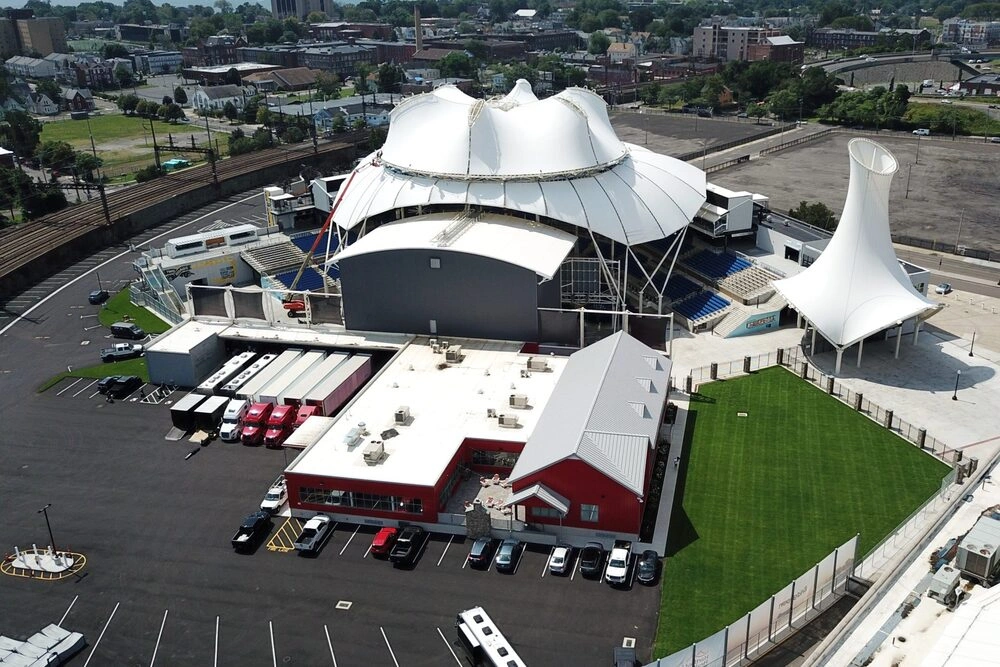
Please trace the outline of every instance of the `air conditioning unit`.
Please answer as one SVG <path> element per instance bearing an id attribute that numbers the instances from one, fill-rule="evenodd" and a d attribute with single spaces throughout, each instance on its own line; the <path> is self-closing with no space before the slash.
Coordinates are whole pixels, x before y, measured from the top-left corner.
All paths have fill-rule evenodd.
<path id="1" fill-rule="evenodd" d="M 449 341 L 445 340 L 441 340 L 439 344 L 442 350 L 448 350 L 450 345 Z"/>
<path id="2" fill-rule="evenodd" d="M 523 394 L 511 394 L 509 397 L 509 406 L 518 409 L 526 409 L 528 406 L 528 397 Z"/>
<path id="3" fill-rule="evenodd" d="M 403 425 L 407 424 L 410 417 L 410 410 L 408 406 L 400 406 L 396 411 L 394 417 L 394 421 L 396 424 Z"/>
<path id="4" fill-rule="evenodd" d="M 356 427 L 351 429 L 350 429 L 344 437 L 343 441 L 346 446 L 353 447 L 360 443 L 362 437 L 362 430 Z"/>
<path id="5" fill-rule="evenodd" d="M 432 345 L 431 346 L 432 353 L 436 354 L 441 352 L 441 348 L 440 348 L 439 344 L 436 343 Z"/>
<path id="6" fill-rule="evenodd" d="M 451 363 L 460 363 L 463 357 L 461 345 L 457 345 L 446 348 L 446 362 Z"/>
<path id="7" fill-rule="evenodd" d="M 488 419 L 497 418 L 497 414 L 495 409 L 493 408 L 488 408 L 487 411 L 487 417 Z"/>
<path id="8" fill-rule="evenodd" d="M 432 348 L 433 347 L 438 345 L 438 339 L 436 338 L 430 338 L 429 340 L 429 344 Z"/>
<path id="9" fill-rule="evenodd" d="M 387 457 L 384 448 L 384 443 L 379 440 L 372 440 L 365 448 L 363 452 L 363 458 L 366 464 L 370 466 L 378 465 Z"/>
<path id="10" fill-rule="evenodd" d="M 500 414 L 498 421 L 500 427 L 509 428 L 517 428 L 518 424 L 518 418 L 516 415 Z"/>
<path id="11" fill-rule="evenodd" d="M 550 370 L 548 363 L 545 359 L 529 357 L 527 363 L 527 367 L 528 371 L 547 372 Z"/>

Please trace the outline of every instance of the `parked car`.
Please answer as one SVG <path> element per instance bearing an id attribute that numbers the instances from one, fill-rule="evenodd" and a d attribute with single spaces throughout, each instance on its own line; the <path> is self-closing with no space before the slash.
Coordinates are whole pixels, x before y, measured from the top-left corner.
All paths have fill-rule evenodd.
<path id="1" fill-rule="evenodd" d="M 613 667 L 635 667 L 640 664 L 637 658 L 637 654 L 635 648 L 631 647 L 623 647 L 619 646 L 614 648 L 613 659 Z"/>
<path id="2" fill-rule="evenodd" d="M 549 558 L 548 565 L 549 571 L 554 574 L 564 574 L 568 571 L 569 563 L 571 559 L 572 551 L 572 547 L 565 545 L 557 545 L 553 550 Z"/>
<path id="3" fill-rule="evenodd" d="M 415 562 L 421 548 L 425 542 L 426 532 L 422 527 L 411 525 L 403 528 L 398 535 L 395 544 L 389 552 L 389 560 L 395 565 L 411 565 Z"/>
<path id="4" fill-rule="evenodd" d="M 494 543 L 494 539 L 487 537 L 481 537 L 476 539 L 471 548 L 467 558 L 469 565 L 475 567 L 483 567 L 489 563 Z"/>
<path id="5" fill-rule="evenodd" d="M 929 136 L 931 131 L 927 128 L 919 128 L 912 131 L 912 135 L 923 136 Z"/>
<path id="6" fill-rule="evenodd" d="M 142 356 L 144 349 L 143 345 L 128 343 L 117 343 L 108 348 L 101 349 L 100 353 L 101 361 L 107 363 L 135 358 Z"/>
<path id="7" fill-rule="evenodd" d="M 119 399 L 124 398 L 131 394 L 143 384 L 142 379 L 136 376 L 109 376 L 100 380 L 97 385 L 99 393 L 106 395 L 112 398 Z"/>
<path id="8" fill-rule="evenodd" d="M 370 550 L 371 554 L 376 557 L 383 558 L 387 557 L 396 541 L 399 532 L 397 528 L 393 527 L 382 527 L 373 538 Z"/>
<path id="9" fill-rule="evenodd" d="M 659 560 L 657 552 L 652 550 L 644 550 L 640 556 L 637 565 L 637 573 L 636 577 L 639 582 L 646 584 L 652 584 L 656 578 L 659 566 Z"/>
<path id="10" fill-rule="evenodd" d="M 580 569 L 581 575 L 591 578 L 599 577 L 601 572 L 604 555 L 604 549 L 602 544 L 598 542 L 588 542 L 581 551 L 580 556 Z"/>
<path id="11" fill-rule="evenodd" d="M 90 304 L 100 305 L 109 299 L 110 295 L 108 291 L 103 289 L 98 289 L 90 292 L 88 296 L 88 300 Z"/>
<path id="12" fill-rule="evenodd" d="M 952 290 L 952 286 L 948 283 L 939 283 L 935 288 L 935 293 L 940 295 L 944 295 L 949 294 Z"/>
<path id="13" fill-rule="evenodd" d="M 497 551 L 495 559 L 497 570 L 504 572 L 512 572 L 515 568 L 517 563 L 517 559 L 522 547 L 522 543 L 518 540 L 514 538 L 506 538 L 501 543 Z"/>
<path id="14" fill-rule="evenodd" d="M 135 324 L 124 322 L 118 322 L 111 325 L 110 330 L 114 337 L 137 340 L 143 339 L 147 336 L 146 332 Z"/>
<path id="15" fill-rule="evenodd" d="M 260 507 L 261 511 L 274 515 L 288 500 L 286 483 L 283 476 L 280 476 L 271 486 L 261 502 Z"/>
<path id="16" fill-rule="evenodd" d="M 270 531 L 272 524 L 270 516 L 267 512 L 260 511 L 249 515 L 244 520 L 231 541 L 232 545 L 235 550 L 244 552 L 252 550 Z"/>
<path id="17" fill-rule="evenodd" d="M 631 555 L 631 542 L 617 540 L 609 556 L 607 565 L 605 569 L 605 579 L 607 583 L 614 585 L 621 585 L 626 583 L 628 579 L 629 563 Z"/>
<path id="18" fill-rule="evenodd" d="M 302 530 L 293 543 L 293 547 L 302 554 L 316 553 L 324 542 L 329 533 L 331 526 L 331 520 L 328 516 L 321 514 L 317 514 L 306 522 Z"/>
<path id="19" fill-rule="evenodd" d="M 1000 136 L 993 136 L 995 137 L 990 137 L 989 142 L 992 143 L 1000 144 Z"/>

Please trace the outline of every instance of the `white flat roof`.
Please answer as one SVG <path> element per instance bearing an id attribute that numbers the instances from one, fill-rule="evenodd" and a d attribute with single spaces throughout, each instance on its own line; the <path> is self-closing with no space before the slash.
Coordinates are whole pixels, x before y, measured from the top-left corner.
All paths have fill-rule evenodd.
<path id="1" fill-rule="evenodd" d="M 227 324 L 220 334 L 222 338 L 263 342 L 273 342 L 305 347 L 316 346 L 347 348 L 354 347 L 367 350 L 376 349 L 384 349 L 391 350 L 401 348 L 412 336 L 403 334 L 339 331 L 329 331 L 317 327 L 309 328 L 280 328 L 273 326 L 255 326 L 235 325 L 231 326 Z"/>
<path id="2" fill-rule="evenodd" d="M 572 248 L 576 239 L 572 235 L 545 225 L 498 214 L 485 214 L 475 220 L 466 223 L 457 219 L 455 213 L 441 213 L 420 216 L 383 225 L 370 232 L 337 254 L 332 260 L 391 250 L 420 249 L 471 254 L 487 257 L 526 268 L 547 279 L 553 277 Z"/>
<path id="3" fill-rule="evenodd" d="M 531 434 L 567 362 L 564 357 L 546 357 L 552 372 L 532 372 L 528 378 L 520 377 L 530 355 L 519 353 L 520 343 L 449 338 L 451 345 L 461 345 L 464 360 L 440 370 L 446 355 L 433 352 L 426 337 L 416 339 L 366 387 L 349 408 L 338 416 L 335 424 L 318 442 L 307 449 L 288 468 L 289 472 L 351 479 L 433 487 L 464 440 L 470 438 L 525 442 Z M 384 440 L 386 458 L 380 465 L 368 466 L 363 459 L 363 451 L 368 444 L 390 427 L 399 434 Z M 490 407 L 500 414 L 517 415 L 519 423 L 517 428 L 499 427 L 498 419 L 486 417 Z M 355 447 L 345 445 L 345 436 L 362 422 L 369 433 Z M 508 408 L 510 394 L 526 394 L 531 409 Z M 409 407 L 411 418 L 409 425 L 395 425 L 394 414 L 402 406 Z"/>
<path id="4" fill-rule="evenodd" d="M 180 353 L 187 353 L 198 344 L 211 337 L 219 334 L 230 326 L 227 321 L 213 322 L 201 320 L 188 320 L 156 338 L 153 342 L 146 347 L 147 352 Z"/>

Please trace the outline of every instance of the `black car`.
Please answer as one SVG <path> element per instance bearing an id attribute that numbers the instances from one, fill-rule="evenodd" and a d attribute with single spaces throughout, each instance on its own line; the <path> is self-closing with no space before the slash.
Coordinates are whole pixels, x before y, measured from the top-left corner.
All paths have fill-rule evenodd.
<path id="1" fill-rule="evenodd" d="M 272 526 L 271 516 L 268 513 L 261 511 L 249 515 L 245 518 L 238 530 L 231 541 L 233 548 L 237 551 L 251 551 L 262 539 L 268 535 Z"/>
<path id="2" fill-rule="evenodd" d="M 522 543 L 518 540 L 514 538 L 506 538 L 501 543 L 497 551 L 495 558 L 497 570 L 501 572 L 512 572 L 516 567 L 518 560 L 519 553 L 522 547 Z"/>
<path id="3" fill-rule="evenodd" d="M 389 560 L 396 565 L 412 565 L 415 561 L 419 552 L 425 541 L 426 532 L 422 527 L 410 525 L 403 528 L 400 532 L 392 549 L 389 554 Z"/>
<path id="4" fill-rule="evenodd" d="M 637 566 L 637 578 L 639 582 L 646 584 L 652 584 L 655 580 L 657 575 L 659 564 L 659 560 L 657 552 L 650 550 L 646 550 L 640 555 Z"/>
<path id="5" fill-rule="evenodd" d="M 468 556 L 468 561 L 471 566 L 476 567 L 483 567 L 489 563 L 493 546 L 494 540 L 487 537 L 477 538 L 473 544 Z"/>
<path id="6" fill-rule="evenodd" d="M 108 291 L 101 289 L 90 291 L 88 298 L 89 303 L 97 305 L 103 303 L 109 299 L 110 295 Z"/>
<path id="7" fill-rule="evenodd" d="M 108 376 L 99 381 L 97 386 L 99 393 L 118 399 L 124 398 L 131 394 L 143 384 L 142 379 L 136 376 Z"/>
<path id="8" fill-rule="evenodd" d="M 602 544 L 597 542 L 588 542 L 581 552 L 580 559 L 580 571 L 582 576 L 593 578 L 599 577 L 601 575 L 604 556 L 604 549 Z"/>

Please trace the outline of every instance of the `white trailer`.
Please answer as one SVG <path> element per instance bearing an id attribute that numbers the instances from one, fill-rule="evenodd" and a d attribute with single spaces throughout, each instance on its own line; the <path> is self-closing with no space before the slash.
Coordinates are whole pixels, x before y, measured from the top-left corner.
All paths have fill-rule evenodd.
<path id="1" fill-rule="evenodd" d="M 321 363 L 325 357 L 325 353 L 320 351 L 311 351 L 305 353 L 260 391 L 259 396 L 259 402 L 278 405 L 282 404 L 286 391 L 301 377 L 308 372 L 315 366 Z"/>
<path id="2" fill-rule="evenodd" d="M 196 389 L 197 392 L 208 395 L 212 395 L 227 382 L 238 374 L 251 363 L 256 356 L 255 352 L 244 352 L 230 358 L 227 362 L 200 384 Z"/>
<path id="3" fill-rule="evenodd" d="M 371 377 L 372 373 L 371 355 L 359 354 L 352 356 L 337 367 L 334 372 L 312 390 L 305 398 L 305 404 L 316 406 L 321 415 L 332 416 L 347 400 L 351 395 Z"/>
<path id="4" fill-rule="evenodd" d="M 218 391 L 219 394 L 232 397 L 241 386 L 261 371 L 272 361 L 279 355 L 270 353 L 262 356 L 247 367 L 221 387 Z"/>
<path id="5" fill-rule="evenodd" d="M 261 390 L 303 354 L 302 349 L 288 349 L 282 353 L 262 370 L 249 380 L 237 390 L 236 397 L 245 399 L 252 403 L 257 402 Z"/>
<path id="6" fill-rule="evenodd" d="M 332 426 L 336 420 L 332 417 L 314 416 L 309 417 L 305 422 L 292 432 L 292 434 L 283 442 L 285 448 L 305 449 L 319 440 Z"/>
<path id="7" fill-rule="evenodd" d="M 299 378 L 289 387 L 284 396 L 284 404 L 298 406 L 302 405 L 306 396 L 310 393 L 312 389 L 322 382 L 334 372 L 336 368 L 349 358 L 349 354 L 341 353 L 331 353 L 325 359 Z"/>

